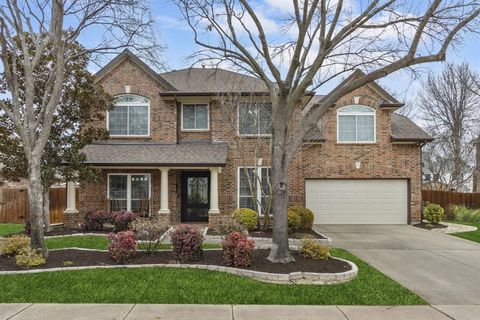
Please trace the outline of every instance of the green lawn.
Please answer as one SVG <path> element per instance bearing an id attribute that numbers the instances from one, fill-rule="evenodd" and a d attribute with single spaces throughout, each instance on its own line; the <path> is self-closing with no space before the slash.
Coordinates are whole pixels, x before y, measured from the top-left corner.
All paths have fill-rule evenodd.
<path id="1" fill-rule="evenodd" d="M 475 231 L 468 232 L 454 233 L 450 235 L 452 235 L 461 238 L 480 243 L 480 223 L 472 223 L 460 222 L 452 221 L 453 223 L 457 223 L 462 224 L 476 226 L 478 229 Z"/>
<path id="2" fill-rule="evenodd" d="M 22 224 L 0 224 L 0 237 L 3 237 L 18 233 L 22 232 L 24 227 L 24 225 Z"/>
<path id="3" fill-rule="evenodd" d="M 211 304 L 305 304 L 342 305 L 398 305 L 425 304 L 425 301 L 418 296 L 346 251 L 339 249 L 333 249 L 332 254 L 353 261 L 359 266 L 359 276 L 347 284 L 322 286 L 310 285 L 282 285 L 268 284 L 224 273 L 203 270 L 146 268 L 132 269 L 103 269 L 0 276 L 0 302 L 5 303 L 176 303 Z"/>
<path id="4" fill-rule="evenodd" d="M 95 249 L 102 250 L 106 250 L 109 242 L 105 235 L 100 235 L 96 236 L 75 236 L 67 237 L 49 238 L 45 239 L 48 249 L 53 249 L 70 248 L 74 247 L 79 248 Z M 204 244 L 204 249 L 218 248 L 221 246 L 217 244 Z M 160 249 L 171 249 L 171 245 L 169 243 L 165 243 L 161 245 Z M 142 244 L 140 242 L 137 249 L 142 250 Z"/>

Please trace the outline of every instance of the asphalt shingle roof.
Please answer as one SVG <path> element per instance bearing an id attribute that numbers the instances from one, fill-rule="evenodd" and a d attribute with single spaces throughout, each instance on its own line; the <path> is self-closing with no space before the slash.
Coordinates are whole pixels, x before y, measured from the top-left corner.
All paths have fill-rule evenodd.
<path id="1" fill-rule="evenodd" d="M 413 140 L 426 141 L 430 141 L 434 139 L 423 130 L 410 119 L 408 117 L 404 116 L 394 113 L 392 113 L 392 119 L 391 123 L 392 129 L 392 139 L 395 140 L 411 141 Z"/>
<path id="2" fill-rule="evenodd" d="M 118 142 L 99 142 L 85 146 L 83 150 L 86 156 L 86 163 L 94 165 L 135 165 L 158 166 L 172 165 L 179 166 L 224 166 L 226 163 L 228 148 L 227 143 L 191 142 L 187 142 L 176 144 L 158 143 L 144 142 L 140 143 Z"/>
<path id="3" fill-rule="evenodd" d="M 256 93 L 267 93 L 268 91 L 263 81 L 257 78 L 222 69 L 206 68 L 186 68 L 188 69 L 177 70 L 161 74 L 161 76 L 169 82 L 176 90 L 167 91 L 166 94 L 193 93 L 224 93 L 233 92 Z"/>

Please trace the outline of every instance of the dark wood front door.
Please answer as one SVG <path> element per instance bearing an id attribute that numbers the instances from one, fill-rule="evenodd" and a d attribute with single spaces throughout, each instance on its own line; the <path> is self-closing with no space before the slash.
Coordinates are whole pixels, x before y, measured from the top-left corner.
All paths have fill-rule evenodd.
<path id="1" fill-rule="evenodd" d="M 186 171 L 181 173 L 181 218 L 182 222 L 204 222 L 208 221 L 208 213 L 210 206 L 210 172 L 206 171 L 194 171 L 190 172 Z"/>

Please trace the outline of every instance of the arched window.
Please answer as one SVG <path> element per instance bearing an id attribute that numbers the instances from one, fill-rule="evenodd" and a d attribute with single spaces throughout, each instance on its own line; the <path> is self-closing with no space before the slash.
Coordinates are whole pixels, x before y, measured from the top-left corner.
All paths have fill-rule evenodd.
<path id="1" fill-rule="evenodd" d="M 107 121 L 107 128 L 109 131 L 111 136 L 149 136 L 150 132 L 150 123 L 149 119 L 150 113 L 150 100 L 141 96 L 129 94 L 117 96 L 114 99 L 115 108 L 108 112 Z"/>
<path id="2" fill-rule="evenodd" d="M 338 109 L 337 114 L 337 142 L 342 143 L 372 143 L 376 142 L 376 119 L 375 110 L 369 107 L 360 105 L 351 105 Z"/>

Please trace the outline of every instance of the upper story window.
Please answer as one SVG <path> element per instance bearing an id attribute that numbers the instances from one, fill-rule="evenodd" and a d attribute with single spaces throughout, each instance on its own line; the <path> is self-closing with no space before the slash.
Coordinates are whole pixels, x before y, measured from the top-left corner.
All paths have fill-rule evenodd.
<path id="1" fill-rule="evenodd" d="M 369 107 L 358 105 L 353 105 L 340 108 L 337 112 L 337 141 L 340 143 L 374 143 L 376 140 L 376 119 L 375 110 Z"/>
<path id="2" fill-rule="evenodd" d="M 149 126 L 150 106 L 150 101 L 146 98 L 135 95 L 128 94 L 115 97 L 114 102 L 115 106 L 112 110 L 108 112 L 107 121 L 107 128 L 109 131 L 111 136 L 149 136 L 150 124 Z"/>
<path id="3" fill-rule="evenodd" d="M 209 108 L 208 104 L 182 104 L 181 115 L 182 126 L 182 130 L 193 130 L 191 131 L 200 130 L 209 130 Z"/>
<path id="4" fill-rule="evenodd" d="M 238 107 L 238 133 L 241 135 L 271 135 L 271 124 L 272 104 L 269 102 L 241 102 Z"/>

